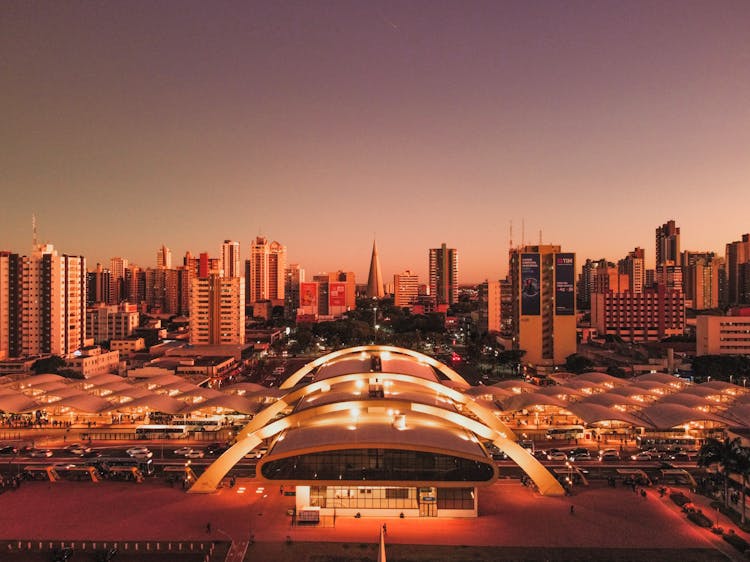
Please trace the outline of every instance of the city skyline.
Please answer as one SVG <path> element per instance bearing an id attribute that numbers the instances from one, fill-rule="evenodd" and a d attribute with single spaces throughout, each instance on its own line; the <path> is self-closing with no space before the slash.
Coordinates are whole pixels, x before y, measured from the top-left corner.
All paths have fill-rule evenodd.
<path id="1" fill-rule="evenodd" d="M 645 248 L 647 268 L 654 265 L 654 229 L 669 219 L 677 220 L 683 250 L 724 252 L 724 246 L 750 230 L 743 208 L 750 176 L 746 161 L 750 139 L 750 78 L 749 5 L 744 2 L 631 4 L 419 3 L 260 5 L 241 4 L 218 7 L 187 1 L 178 13 L 167 5 L 4 4 L 0 26 L 3 71 L 0 95 L 7 122 L 0 162 L 3 205 L 0 249 L 30 253 L 32 213 L 37 215 L 39 240 L 52 242 L 60 252 L 86 256 L 90 268 L 119 255 L 147 268 L 155 265 L 155 251 L 165 243 L 177 265 L 186 251 L 219 257 L 223 239 L 240 241 L 243 261 L 255 236 L 264 235 L 288 247 L 288 263 L 301 263 L 310 276 L 321 271 L 351 270 L 365 282 L 373 238 L 377 241 L 384 279 L 409 268 L 427 282 L 428 249 L 445 243 L 461 252 L 460 284 L 504 277 L 508 266 L 509 228 L 513 221 L 513 245 L 542 243 L 562 245 L 583 259 L 619 259 L 637 246 Z"/>

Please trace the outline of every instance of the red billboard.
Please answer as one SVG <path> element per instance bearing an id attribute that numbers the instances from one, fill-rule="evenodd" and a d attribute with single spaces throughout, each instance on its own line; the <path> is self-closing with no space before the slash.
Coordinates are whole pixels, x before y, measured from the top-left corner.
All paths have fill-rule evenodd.
<path id="1" fill-rule="evenodd" d="M 306 309 L 310 308 L 317 312 L 318 304 L 318 283 L 314 282 L 304 282 L 300 284 L 300 308 Z"/>
<path id="2" fill-rule="evenodd" d="M 329 282 L 329 307 L 346 307 L 346 283 L 342 282 Z"/>

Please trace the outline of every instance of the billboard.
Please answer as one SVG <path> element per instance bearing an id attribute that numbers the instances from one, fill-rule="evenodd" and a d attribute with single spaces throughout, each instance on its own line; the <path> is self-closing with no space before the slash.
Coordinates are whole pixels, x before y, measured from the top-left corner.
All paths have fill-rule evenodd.
<path id="1" fill-rule="evenodd" d="M 304 282 L 300 284 L 300 307 L 304 312 L 306 314 L 317 314 L 318 310 L 318 283 L 314 282 Z"/>
<path id="2" fill-rule="evenodd" d="M 346 307 L 346 283 L 342 282 L 329 282 L 329 308 L 338 307 Z"/>
<path id="3" fill-rule="evenodd" d="M 521 315 L 532 316 L 536 316 L 540 315 L 540 254 L 536 253 L 521 253 Z"/>
<path id="4" fill-rule="evenodd" d="M 555 256 L 555 315 L 571 316 L 575 314 L 575 276 L 574 265 L 575 257 L 573 253 L 560 253 Z"/>

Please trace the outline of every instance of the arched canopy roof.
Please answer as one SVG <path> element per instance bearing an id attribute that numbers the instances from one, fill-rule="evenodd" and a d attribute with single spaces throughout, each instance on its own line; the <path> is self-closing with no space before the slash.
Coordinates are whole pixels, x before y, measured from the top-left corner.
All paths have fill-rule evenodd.
<path id="1" fill-rule="evenodd" d="M 639 375 L 628 380 L 634 383 L 647 382 L 655 382 L 663 384 L 682 386 L 688 382 L 675 376 L 664 373 L 647 373 L 645 374 Z"/>
<path id="2" fill-rule="evenodd" d="M 637 417 L 630 413 L 617 409 L 598 404 L 580 402 L 569 406 L 568 410 L 582 420 L 587 424 L 594 424 L 607 421 L 615 421 L 622 422 L 637 427 L 653 427 L 649 422 Z"/>
<path id="3" fill-rule="evenodd" d="M 440 451 L 461 457 L 480 459 L 494 467 L 493 463 L 479 443 L 480 439 L 502 444 L 539 485 L 543 493 L 562 493 L 560 485 L 530 454 L 512 441 L 516 437 L 489 409 L 462 392 L 470 388 L 455 372 L 427 356 L 398 348 L 379 346 L 362 346 L 329 354 L 310 363 L 284 382 L 281 388 L 288 393 L 261 410 L 238 436 L 238 442 L 218 459 L 201 477 L 192 491 L 210 491 L 231 466 L 263 439 L 279 435 L 261 464 L 298 454 L 312 454 L 317 450 L 346 450 L 359 447 L 382 449 L 398 448 L 419 451 Z M 295 385 L 316 369 L 315 380 L 299 387 Z M 444 383 L 438 372 L 448 378 L 453 384 Z M 547 401 L 556 399 L 543 397 Z"/>
<path id="4" fill-rule="evenodd" d="M 83 393 L 67 397 L 51 403 L 46 406 L 51 408 L 68 407 L 77 411 L 88 413 L 97 413 L 109 410 L 111 406 L 109 402 L 99 397 Z"/>
<path id="5" fill-rule="evenodd" d="M 114 406 L 110 406 L 109 410 L 127 410 L 136 408 L 145 408 L 156 411 L 172 414 L 182 413 L 181 412 L 185 406 L 183 402 L 164 395 L 158 395 L 150 394 L 127 402 L 123 402 Z"/>
<path id="6" fill-rule="evenodd" d="M 26 413 L 43 407 L 36 401 L 21 393 L 15 393 L 13 394 L 6 394 L 0 395 L 0 411 L 16 413 Z"/>
<path id="7" fill-rule="evenodd" d="M 599 385 L 618 386 L 628 383 L 625 380 L 608 374 L 595 371 L 591 371 L 576 376 L 571 380 L 588 382 Z"/>
<path id="8" fill-rule="evenodd" d="M 626 406 L 641 407 L 643 406 L 643 402 L 634 399 L 626 395 L 610 392 L 598 393 L 587 397 L 579 401 L 578 404 L 596 405 L 608 407 L 612 407 L 617 405 Z"/>
<path id="9" fill-rule="evenodd" d="M 705 421 L 715 422 L 722 425 L 731 425 L 731 420 L 713 413 L 703 411 L 678 404 L 655 404 L 647 407 L 639 414 L 645 419 L 650 420 L 653 426 L 658 429 L 669 429 L 692 422 Z"/>
<path id="10" fill-rule="evenodd" d="M 703 396 L 681 392 L 670 394 L 663 397 L 656 402 L 655 405 L 662 404 L 668 404 L 672 403 L 681 405 L 692 408 L 705 407 L 716 405 L 716 403 Z"/>
<path id="11" fill-rule="evenodd" d="M 259 404 L 241 396 L 234 395 L 222 394 L 222 395 L 197 403 L 185 405 L 182 410 L 183 413 L 187 413 L 219 408 L 239 412 L 245 414 L 252 414 L 257 412 L 260 408 Z"/>
<path id="12" fill-rule="evenodd" d="M 514 395 L 500 401 L 502 410 L 506 412 L 511 411 L 515 411 L 534 406 L 556 406 L 564 409 L 568 409 L 569 403 L 554 396 L 550 396 L 534 392 L 525 392 L 520 394 Z"/>

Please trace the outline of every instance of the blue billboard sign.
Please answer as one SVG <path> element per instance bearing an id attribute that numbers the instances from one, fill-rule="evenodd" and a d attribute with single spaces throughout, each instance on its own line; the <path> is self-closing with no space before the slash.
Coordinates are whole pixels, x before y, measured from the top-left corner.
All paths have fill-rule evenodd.
<path id="1" fill-rule="evenodd" d="M 527 316 L 536 316 L 540 315 L 540 254 L 536 253 L 521 253 L 521 314 Z"/>
<path id="2" fill-rule="evenodd" d="M 571 316 L 575 314 L 575 257 L 573 253 L 560 253 L 555 255 L 555 314 L 559 316 Z"/>

